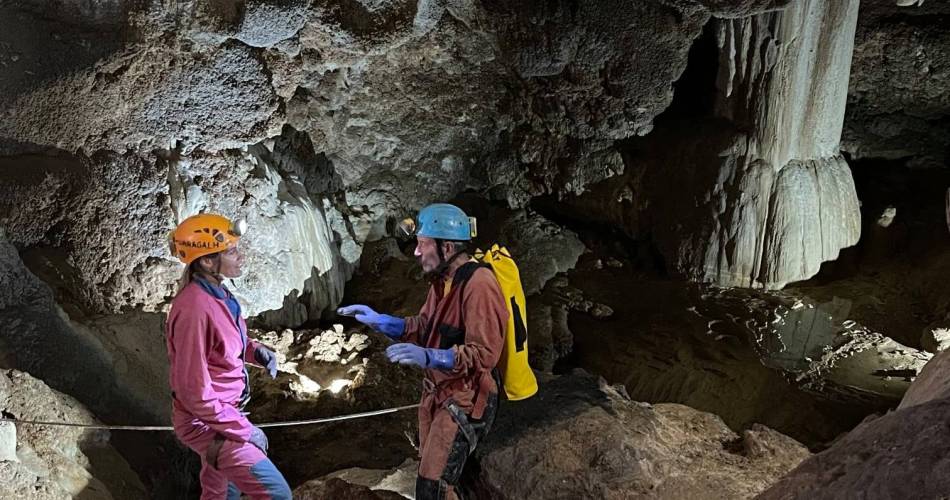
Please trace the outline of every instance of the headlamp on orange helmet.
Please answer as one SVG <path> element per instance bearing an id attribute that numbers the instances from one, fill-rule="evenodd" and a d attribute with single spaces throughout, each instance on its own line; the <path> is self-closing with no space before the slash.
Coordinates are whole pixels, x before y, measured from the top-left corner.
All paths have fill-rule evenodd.
<path id="1" fill-rule="evenodd" d="M 225 217 L 214 214 L 197 214 L 184 220 L 169 235 L 169 244 L 171 253 L 181 260 L 187 266 L 200 257 L 224 251 L 236 245 L 240 238 L 247 230 L 247 222 L 242 219 L 233 222 Z"/>

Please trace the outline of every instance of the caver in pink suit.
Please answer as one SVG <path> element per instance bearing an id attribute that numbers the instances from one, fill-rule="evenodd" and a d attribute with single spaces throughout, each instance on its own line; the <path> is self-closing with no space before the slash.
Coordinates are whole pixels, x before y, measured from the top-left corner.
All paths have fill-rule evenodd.
<path id="1" fill-rule="evenodd" d="M 173 393 L 173 424 L 177 437 L 202 458 L 201 476 L 202 499 L 237 499 L 240 491 L 254 499 L 291 498 L 289 486 L 261 449 L 248 442 L 254 428 L 240 409 L 248 399 L 249 391 L 245 360 L 253 360 L 258 343 L 247 338 L 245 324 L 236 301 L 227 290 L 196 279 L 184 288 L 174 299 L 166 325 L 167 343 L 170 366 L 170 383 Z M 206 461 L 207 450 L 217 436 L 223 437 L 216 467 Z"/>

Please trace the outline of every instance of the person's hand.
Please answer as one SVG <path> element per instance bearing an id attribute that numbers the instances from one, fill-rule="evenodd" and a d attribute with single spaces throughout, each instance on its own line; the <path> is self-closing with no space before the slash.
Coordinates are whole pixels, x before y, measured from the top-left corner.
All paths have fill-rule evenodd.
<path id="1" fill-rule="evenodd" d="M 414 344 L 408 343 L 400 343 L 389 346 L 386 350 L 386 355 L 391 362 L 406 365 L 412 365 L 427 369 L 431 368 L 443 370 L 450 370 L 454 368 L 455 362 L 454 353 L 452 349 L 444 349 L 424 348 Z"/>
<path id="2" fill-rule="evenodd" d="M 388 315 L 376 313 L 373 309 L 365 305 L 358 304 L 348 306 L 339 308 L 336 312 L 341 315 L 354 317 L 358 321 L 395 340 L 401 337 L 405 330 L 405 319 Z"/>
<path id="3" fill-rule="evenodd" d="M 261 429 L 255 426 L 252 430 L 251 436 L 249 437 L 248 442 L 259 448 L 266 456 L 269 444 L 267 437 Z"/>
<path id="4" fill-rule="evenodd" d="M 262 346 L 258 346 L 254 352 L 255 361 L 261 366 L 265 368 L 273 379 L 275 379 L 277 374 L 277 356 L 273 351 L 266 347 Z"/>

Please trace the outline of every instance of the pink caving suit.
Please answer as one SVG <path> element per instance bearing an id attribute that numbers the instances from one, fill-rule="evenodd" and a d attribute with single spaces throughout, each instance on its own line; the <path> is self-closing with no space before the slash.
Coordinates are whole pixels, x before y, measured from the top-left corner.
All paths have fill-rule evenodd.
<path id="1" fill-rule="evenodd" d="M 241 410 L 250 393 L 244 360 L 254 360 L 254 351 L 260 345 L 246 336 L 246 325 L 234 298 L 227 290 L 196 279 L 182 290 L 173 301 L 166 325 L 166 337 L 170 368 L 170 384 L 173 395 L 172 420 L 176 436 L 201 457 L 202 467 L 200 474 L 203 500 L 238 499 L 240 491 L 254 499 L 288 499 L 292 496 L 285 479 L 262 451 L 248 441 L 253 427 Z M 216 468 L 206 461 L 206 452 L 217 434 L 225 439 L 220 449 Z M 228 307 L 228 300 L 233 301 L 234 313 Z"/>

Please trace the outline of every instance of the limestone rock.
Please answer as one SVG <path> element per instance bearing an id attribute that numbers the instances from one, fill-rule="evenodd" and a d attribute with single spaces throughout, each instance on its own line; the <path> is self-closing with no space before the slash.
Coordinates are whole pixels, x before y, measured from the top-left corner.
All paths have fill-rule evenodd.
<path id="1" fill-rule="evenodd" d="M 842 438 L 827 450 L 808 459 L 756 498 L 763 499 L 799 499 L 856 497 L 877 498 L 904 498 L 908 496 L 908 484 L 913 486 L 912 495 L 919 498 L 941 498 L 950 488 L 946 480 L 950 471 L 946 457 L 946 422 L 950 415 L 950 400 L 936 399 L 890 413 L 862 424 Z"/>
<path id="2" fill-rule="evenodd" d="M 64 255 L 54 259 L 61 276 L 68 277 L 59 280 L 68 288 L 74 302 L 96 312 L 116 312 L 123 307 L 141 307 L 150 311 L 171 292 L 176 275 L 172 266 L 160 259 L 167 254 L 167 220 L 170 216 L 166 184 L 160 167 L 133 155 L 121 155 L 103 152 L 92 156 L 38 155 L 7 158 L 6 163 L 16 172 L 23 172 L 6 185 L 7 203 L 0 204 L 0 222 L 9 228 L 8 236 L 13 243 L 21 245 L 43 244 L 61 248 Z"/>
<path id="3" fill-rule="evenodd" d="M 718 417 L 676 404 L 648 405 L 631 401 L 615 390 L 598 384 L 590 376 L 576 373 L 542 382 L 539 394 L 518 404 L 518 410 L 509 412 L 503 407 L 491 436 L 479 451 L 481 498 L 689 498 L 731 498 L 748 497 L 761 491 L 809 455 L 809 451 L 795 441 L 758 426 L 744 437 L 734 434 Z"/>
<path id="4" fill-rule="evenodd" d="M 306 0 L 266 0 L 245 2 L 243 10 L 243 15 L 238 31 L 232 36 L 251 47 L 270 47 L 296 35 L 303 26 L 306 20 L 307 12 L 311 2 Z"/>
<path id="5" fill-rule="evenodd" d="M 619 2 L 575 8 L 572 3 L 377 2 L 316 4 L 303 0 L 263 0 L 240 3 L 197 0 L 168 5 L 114 1 L 96 8 L 62 1 L 49 10 L 33 0 L 5 6 L 0 37 L 0 64 L 12 64 L 11 78 L 0 81 L 0 152 L 15 162 L 12 202 L 0 203 L 0 218 L 17 244 L 62 247 L 81 279 L 73 293 L 89 312 L 116 312 L 124 308 L 159 309 L 173 293 L 178 266 L 167 256 L 165 235 L 180 219 L 202 210 L 249 218 L 248 275 L 235 287 L 246 312 L 277 328 L 318 320 L 337 303 L 365 242 L 383 237 L 386 219 L 473 187 L 522 206 L 534 195 L 574 193 L 623 170 L 615 141 L 651 130 L 653 118 L 667 107 L 691 43 L 710 14 L 695 3 Z M 25 153 L 47 160 L 53 154 L 67 158 L 32 174 Z M 66 25 L 71 36 L 44 37 Z M 118 244 L 114 236 L 135 233 Z"/>
<path id="6" fill-rule="evenodd" d="M 277 60 L 272 66 L 280 95 L 286 96 L 289 123 L 299 130 L 312 131 L 314 142 L 322 145 L 354 197 L 370 199 L 385 212 L 416 209 L 432 201 L 449 198 L 465 186 L 482 184 L 515 205 L 523 205 L 532 194 L 582 191 L 586 185 L 621 170 L 620 158 L 612 144 L 614 138 L 649 131 L 649 122 L 669 101 L 669 84 L 681 70 L 686 50 L 705 18 L 702 8 L 670 8 L 656 3 L 586 5 L 574 16 L 568 3 L 481 3 L 461 1 L 450 4 L 395 2 L 374 6 L 353 5 L 338 12 L 328 11 L 300 32 L 302 66 Z M 609 91 L 592 82 L 602 80 L 597 67 L 611 66 Z M 558 158 L 568 158 L 575 167 L 556 175 L 551 167 Z M 649 40 L 665 56 L 636 55 Z M 561 120 L 554 141 L 543 120 Z M 623 18 L 636 19 L 643 30 L 628 30 Z M 533 95 L 543 95 L 544 114 L 538 115 Z M 578 105 L 582 100 L 597 104 L 597 115 Z M 599 40 L 608 33 L 616 39 L 608 45 Z M 635 61 L 639 71 L 628 71 L 627 61 Z M 570 94 L 585 96 L 581 99 L 560 99 Z"/>
<path id="7" fill-rule="evenodd" d="M 554 366 L 557 361 L 569 355 L 573 349 L 573 335 L 568 324 L 568 310 L 565 306 L 555 303 L 549 303 L 548 298 L 543 294 L 527 303 L 528 317 L 528 345 L 530 366 L 534 369 L 549 372 L 553 371 Z"/>
<path id="8" fill-rule="evenodd" d="M 749 286 L 759 283 L 768 288 L 780 288 L 787 283 L 816 275 L 821 262 L 836 258 L 839 249 L 856 243 L 860 234 L 860 215 L 850 170 L 838 152 L 847 93 L 839 82 L 848 77 L 859 2 L 825 2 L 807 1 L 794 4 L 783 12 L 762 14 L 745 19 L 718 21 L 720 54 L 718 114 L 737 124 L 753 127 L 745 150 L 737 156 L 738 171 L 730 160 L 724 161 L 720 179 L 731 179 L 725 172 L 734 171 L 737 179 L 712 192 L 712 210 L 719 204 L 719 219 L 726 222 L 712 231 L 714 244 L 695 253 L 704 257 L 688 266 L 696 273 L 719 284 Z M 775 21 L 774 29 L 762 31 L 758 28 Z M 814 91 L 804 94 L 805 82 Z M 760 119 L 757 110 L 769 113 Z"/>
<path id="9" fill-rule="evenodd" d="M 566 276 L 558 275 L 549 281 L 541 293 L 530 297 L 527 302 L 528 322 L 528 347 L 530 364 L 534 369 L 551 372 L 558 361 L 567 357 L 572 353 L 574 346 L 574 336 L 568 324 L 569 313 L 573 311 L 587 314 L 602 321 L 613 315 L 614 311 L 610 306 L 589 300 L 581 289 L 571 286 Z"/>
<path id="10" fill-rule="evenodd" d="M 563 228 L 535 213 L 524 211 L 520 211 L 502 223 L 499 230 L 502 235 L 500 239 L 507 244 L 514 256 L 518 265 L 522 284 L 526 297 L 539 293 L 546 283 L 557 274 L 565 272 L 573 268 L 578 258 L 585 249 L 584 245 L 572 231 Z"/>
<path id="11" fill-rule="evenodd" d="M 418 472 L 418 461 L 413 459 L 406 459 L 403 463 L 391 470 L 368 469 L 354 468 L 333 472 L 322 479 L 326 481 L 335 477 L 355 485 L 360 485 L 381 493 L 385 491 L 397 493 L 406 498 L 413 498 L 415 494 L 415 483 Z"/>
<path id="12" fill-rule="evenodd" d="M 88 68 L 104 57 L 108 57 L 120 49 L 122 42 L 119 27 L 125 20 L 116 3 L 99 2 L 94 6 L 80 2 L 5 2 L 0 8 L 0 66 L 4 74 L 0 81 L 0 117 L 19 98 L 36 91 L 38 84 L 47 85 L 68 74 Z M 5 134 L 0 134 L 0 152 L 6 153 L 11 141 Z M 22 149 L 25 144 L 18 144 L 16 149 Z"/>
<path id="13" fill-rule="evenodd" d="M 904 376 L 868 375 L 867 367 L 861 371 L 863 385 L 890 386 L 896 390 L 875 394 L 849 392 L 841 394 L 828 390 L 833 384 L 816 385 L 814 391 L 804 387 L 796 376 L 811 363 L 801 358 L 796 372 L 784 367 L 778 361 L 798 356 L 797 346 L 805 343 L 810 332 L 804 321 L 796 336 L 777 337 L 774 324 L 776 306 L 768 294 L 748 289 L 725 289 L 728 293 L 748 295 L 745 299 L 733 301 L 715 293 L 715 287 L 685 286 L 674 281 L 652 278 L 625 266 L 621 272 L 613 269 L 572 273 L 571 282 L 593 300 L 606 303 L 616 310 L 606 322 L 584 314 L 570 313 L 573 355 L 570 361 L 603 376 L 612 383 L 623 384 L 633 399 L 640 401 L 673 402 L 716 414 L 733 429 L 746 429 L 756 422 L 765 425 L 810 446 L 819 446 L 853 427 L 868 413 L 883 406 L 895 404 L 909 383 Z"/>
<path id="14" fill-rule="evenodd" d="M 311 331 L 302 330 L 297 332 L 287 329 L 278 334 L 274 332 L 250 331 L 250 336 L 273 349 L 278 357 L 278 380 L 264 380 L 261 385 L 267 386 L 265 392 L 287 392 L 297 400 L 317 400 L 322 390 L 337 394 L 356 383 L 360 383 L 366 376 L 367 366 L 366 351 L 372 343 L 365 334 L 354 332 L 344 332 L 342 325 L 336 324 L 332 329 Z"/>
<path id="15" fill-rule="evenodd" d="M 865 158 L 905 159 L 910 167 L 942 167 L 946 164 L 950 133 L 946 118 L 950 111 L 950 69 L 950 35 L 939 20 L 950 13 L 950 9 L 945 2 L 928 2 L 913 8 L 902 7 L 891 0 L 868 0 L 862 2 L 858 23 L 842 147 L 856 159 Z"/>
<path id="16" fill-rule="evenodd" d="M 950 380 L 947 376 L 947 372 L 950 371 L 950 355 L 945 350 L 934 356 L 923 368 L 914 382 L 907 390 L 898 408 L 902 409 L 936 400 L 943 400 L 950 396 Z"/>
<path id="17" fill-rule="evenodd" d="M 672 94 L 668 87 L 654 85 L 655 80 L 676 79 L 683 69 L 688 46 L 682 42 L 696 37 L 709 14 L 705 9 L 681 3 L 674 8 L 651 2 L 594 4 L 582 3 L 577 11 L 568 3 L 558 2 L 554 8 L 535 2 L 513 4 L 500 2 L 491 9 L 503 24 L 499 40 L 502 60 L 524 80 L 526 86 L 511 98 L 513 134 L 499 144 L 500 150 L 512 150 L 516 158 L 496 158 L 488 176 L 493 186 L 504 186 L 510 205 L 522 205 L 526 195 L 580 193 L 590 184 L 623 171 L 623 163 L 612 143 L 613 139 L 647 134 L 652 128 L 652 117 L 669 104 Z M 549 168 L 550 161 L 570 155 L 573 166 L 569 171 Z M 560 122 L 557 141 L 550 141 L 551 129 L 543 123 Z M 588 108 L 569 96 L 580 91 L 593 106 Z M 626 19 L 637 19 L 643 30 L 630 30 Z M 607 33 L 616 33 L 609 45 L 600 42 Z"/>
<path id="18" fill-rule="evenodd" d="M 813 277 L 822 262 L 835 259 L 842 248 L 855 244 L 860 236 L 860 213 L 850 170 L 838 152 L 846 94 L 839 82 L 848 75 L 858 3 L 805 1 L 790 5 L 786 10 L 739 19 L 717 21 L 720 59 L 716 113 L 739 128 L 730 135 L 728 128 L 714 133 L 708 145 L 689 145 L 685 152 L 670 152 L 675 164 L 691 165 L 690 181 L 670 180 L 653 191 L 670 198 L 654 204 L 654 226 L 662 250 L 674 269 L 691 279 L 728 286 L 779 288 L 790 282 Z M 805 87 L 815 89 L 810 94 L 800 91 Z M 695 217 L 696 210 L 709 216 Z M 688 185 L 699 189 L 690 194 Z"/>
<path id="19" fill-rule="evenodd" d="M 950 346 L 950 328 L 947 327 L 948 321 L 939 321 L 925 328 L 920 340 L 922 348 L 927 351 L 935 354 L 945 350 Z"/>
<path id="20" fill-rule="evenodd" d="M 739 19 L 714 20 L 720 57 L 714 117 L 679 121 L 675 118 L 646 137 L 630 139 L 625 144 L 625 172 L 620 176 L 591 187 L 591 194 L 572 200 L 564 215 L 583 214 L 584 220 L 619 226 L 630 238 L 652 238 L 671 272 L 691 280 L 726 286 L 777 288 L 815 275 L 822 263 L 837 258 L 839 250 L 857 243 L 861 230 L 859 204 L 850 170 L 839 150 L 846 93 L 840 82 L 847 79 L 858 2 L 803 1 L 789 5 L 786 9 Z M 802 93 L 803 88 L 813 88 L 815 93 Z"/>
<path id="21" fill-rule="evenodd" d="M 14 141 L 50 146 L 74 152 L 80 149 L 91 151 L 102 149 L 123 152 L 130 148 L 149 150 L 178 145 L 187 153 L 197 148 L 210 151 L 240 147 L 267 137 L 270 116 L 277 111 L 277 101 L 262 64 L 246 46 L 224 46 L 215 50 L 200 50 L 191 57 L 179 57 L 180 48 L 169 48 L 156 44 L 149 46 L 133 46 L 108 58 L 101 59 L 93 66 L 64 77 L 40 89 L 24 94 L 7 107 L 7 117 L 0 126 L 0 135 Z M 90 91 L 95 93 L 96 99 L 86 98 Z"/>
<path id="22" fill-rule="evenodd" d="M 830 4 L 813 0 L 792 3 L 785 11 L 761 14 L 743 19 L 717 21 L 720 62 L 717 86 L 719 90 L 716 113 L 738 124 L 752 125 L 752 139 L 758 146 L 757 156 L 777 171 L 795 159 L 802 162 L 838 156 L 847 91 L 840 81 L 848 79 L 858 13 L 858 1 L 847 1 Z M 768 109 L 766 117 L 756 118 L 757 109 Z M 803 82 L 810 82 L 812 90 L 805 93 Z"/>
<path id="23" fill-rule="evenodd" d="M 766 221 L 765 242 L 758 280 L 770 288 L 780 288 L 788 282 L 804 279 L 816 275 L 821 263 L 836 259 L 840 249 L 855 245 L 860 235 L 860 215 L 855 191 L 849 168 L 839 155 L 828 160 L 788 164 L 779 173 L 772 188 L 768 217 Z"/>
<path id="24" fill-rule="evenodd" d="M 269 326 L 296 326 L 308 320 L 318 320 L 326 309 L 335 307 L 342 296 L 343 286 L 361 252 L 354 239 L 365 240 L 367 235 L 352 235 L 348 226 L 351 222 L 330 202 L 329 195 L 336 188 L 330 179 L 317 183 L 312 177 L 332 178 L 333 170 L 309 170 L 302 172 L 299 163 L 314 159 L 316 154 L 311 143 L 291 129 L 273 141 L 270 151 L 263 143 L 252 146 L 248 151 L 196 159 L 174 156 L 168 160 L 170 201 L 174 219 L 168 223 L 170 228 L 179 221 L 202 210 L 221 213 L 233 218 L 245 218 L 249 225 L 249 232 L 243 239 L 246 257 L 245 274 L 235 282 L 234 292 L 241 301 L 246 315 L 253 316 L 269 310 L 262 320 Z"/>
<path id="25" fill-rule="evenodd" d="M 807 373 L 800 375 L 799 381 L 810 380 L 805 385 L 821 392 L 842 394 L 844 398 L 899 399 L 932 357 L 929 353 L 905 346 L 888 337 L 860 328 L 850 329 L 836 342 L 837 346 L 830 349 L 812 363 Z"/>
<path id="26" fill-rule="evenodd" d="M 789 0 L 742 0 L 738 1 L 732 0 L 696 0 L 710 11 L 712 15 L 721 18 L 736 18 L 747 17 L 755 14 L 783 9 L 792 2 Z"/>
<path id="27" fill-rule="evenodd" d="M 332 478 L 325 480 L 311 480 L 296 488 L 293 492 L 293 497 L 303 500 L 317 500 L 330 498 L 344 500 L 401 500 L 407 497 L 394 492 L 382 490 L 373 490 L 365 486 L 349 483 L 342 479 L 336 478 Z"/>
<path id="28" fill-rule="evenodd" d="M 46 18 L 68 25 L 97 28 L 102 30 L 119 27 L 123 23 L 128 21 L 128 17 L 134 5 L 126 0 L 107 0 L 94 5 L 83 2 L 67 1 L 62 1 L 51 3 L 40 0 L 18 0 L 7 4 L 18 10 L 35 14 L 39 14 Z"/>
<path id="29" fill-rule="evenodd" d="M 760 287 L 774 289 L 815 275 L 823 262 L 837 258 L 840 249 L 855 244 L 861 235 L 860 211 L 850 170 L 842 157 L 791 163 L 776 173 L 762 161 L 749 162 L 750 146 L 748 138 L 717 122 L 691 126 L 696 135 L 685 135 L 678 126 L 656 130 L 651 136 L 630 142 L 637 169 L 630 168 L 623 177 L 595 186 L 590 194 L 569 202 L 571 212 L 584 213 L 587 220 L 619 226 L 628 236 L 636 238 L 652 237 L 674 273 L 692 280 L 726 286 Z M 626 189 L 636 194 L 628 201 L 623 200 L 622 193 Z M 674 177 L 668 170 L 675 167 L 679 173 Z M 709 214 L 698 218 L 697 213 Z"/>
<path id="30" fill-rule="evenodd" d="M 11 461 L 19 461 L 16 454 L 17 442 L 17 437 L 16 424 L 9 422 L 2 422 L 0 425 L 0 462 Z"/>
<path id="31" fill-rule="evenodd" d="M 0 322 L 3 326 L 0 348 L 16 368 L 42 379 L 54 389 L 73 395 L 93 411 L 106 413 L 114 418 L 151 424 L 162 419 L 168 410 L 168 392 L 162 364 L 155 364 L 156 356 L 165 356 L 162 319 L 146 314 L 134 321 L 132 315 L 121 318 L 101 318 L 82 328 L 74 327 L 69 317 L 55 302 L 52 290 L 25 267 L 16 250 L 5 238 L 0 229 L 0 283 Z M 70 370 L 63 370 L 64 363 L 68 364 Z M 148 367 L 138 369 L 140 362 Z"/>
<path id="32" fill-rule="evenodd" d="M 107 431 L 82 429 L 73 427 L 43 427 L 23 424 L 17 430 L 17 461 L 0 461 L 0 473 L 4 479 L 0 483 L 0 496 L 7 498 L 64 499 L 86 496 L 107 499 L 147 499 L 145 488 L 125 461 L 109 443 L 110 437 Z M 89 424 L 99 424 L 75 399 L 52 390 L 40 381 L 24 373 L 7 369 L 0 376 L 0 407 L 5 415 L 24 420 L 59 421 Z"/>
<path id="33" fill-rule="evenodd" d="M 278 355 L 278 375 L 275 381 L 261 369 L 251 369 L 252 398 L 248 407 L 254 422 L 268 422 L 324 418 L 409 405 L 417 403 L 421 387 L 418 370 L 392 364 L 385 358 L 384 349 L 392 343 L 379 333 L 364 334 L 361 330 L 334 328 L 327 330 L 304 330 L 277 332 L 250 331 L 251 336 L 275 348 Z M 416 425 L 416 410 L 409 409 L 398 412 L 353 420 L 269 430 L 268 435 L 272 448 L 282 450 L 276 456 L 276 464 L 291 484 L 299 484 L 326 476 L 349 464 L 358 464 L 367 469 L 390 469 L 416 453 L 405 434 L 412 435 Z M 324 354 L 321 359 L 305 355 L 312 350 Z M 314 453 L 315 447 L 333 452 Z"/>
<path id="34" fill-rule="evenodd" d="M 64 153 L 59 155 L 20 155 L 0 157 L 0 167 L 9 177 L 0 186 L 0 224 L 5 228 L 6 238 L 22 246 L 30 246 L 43 243 L 59 243 L 58 239 L 61 235 L 47 235 L 55 225 L 64 225 L 72 211 L 63 209 L 64 201 L 73 197 L 82 190 L 82 177 L 87 168 L 82 159 Z"/>
<path id="35" fill-rule="evenodd" d="M 308 320 L 318 320 L 326 309 L 336 305 L 361 251 L 347 228 L 348 220 L 328 199 L 327 194 L 336 188 L 330 183 L 321 184 L 299 174 L 295 163 L 314 157 L 311 143 L 295 144 L 290 133 L 270 151 L 261 146 L 244 153 L 188 159 L 170 151 L 148 160 L 131 153 L 123 156 L 103 152 L 92 157 L 31 155 L 8 158 L 6 163 L 23 175 L 3 187 L 4 203 L 0 203 L 0 222 L 8 227 L 11 240 L 20 245 L 43 244 L 62 247 L 66 256 L 51 260 L 59 270 L 50 276 L 67 290 L 72 299 L 86 311 L 112 313 L 131 307 L 152 311 L 160 308 L 174 295 L 181 266 L 167 251 L 167 236 L 177 222 L 200 211 L 216 211 L 232 218 L 247 218 L 251 229 L 245 238 L 246 273 L 233 287 L 248 316 L 274 310 L 263 321 L 276 326 L 296 326 Z M 309 183 L 312 196 L 303 183 Z M 59 276 L 76 277 L 68 281 Z"/>
<path id="36" fill-rule="evenodd" d="M 878 498 L 902 498 L 907 496 L 907 484 L 914 484 L 914 497 L 927 498 L 938 498 L 946 494 L 950 486 L 945 478 L 949 470 L 944 451 L 947 445 L 946 420 L 950 415 L 950 404 L 946 371 L 950 370 L 950 353 L 943 351 L 930 361 L 907 391 L 897 410 L 880 417 L 864 422 L 825 451 L 807 460 L 758 498 L 838 498 L 842 496 L 860 496 Z"/>

